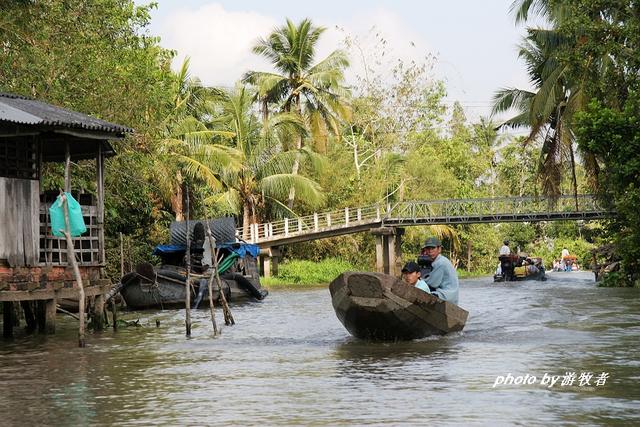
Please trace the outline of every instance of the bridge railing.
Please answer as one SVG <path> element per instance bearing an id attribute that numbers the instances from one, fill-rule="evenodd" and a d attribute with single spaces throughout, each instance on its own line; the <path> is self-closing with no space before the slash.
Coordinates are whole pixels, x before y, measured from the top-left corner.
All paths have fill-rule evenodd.
<path id="1" fill-rule="evenodd" d="M 386 218 L 403 219 L 438 217 L 453 217 L 499 215 L 504 214 L 529 214 L 559 212 L 593 212 L 602 210 L 593 196 L 589 195 L 580 195 L 576 197 L 572 196 L 561 196 L 554 200 L 544 197 L 517 197 L 439 200 L 399 202 L 392 206 L 388 213 Z"/>
<path id="2" fill-rule="evenodd" d="M 571 212 L 603 212 L 593 195 L 579 195 L 577 196 L 561 196 L 556 199 L 541 197 L 516 197 L 414 201 L 399 202 L 393 205 L 372 205 L 359 208 L 348 208 L 275 221 L 261 224 L 251 224 L 245 234 L 242 228 L 237 228 L 237 235 L 250 242 L 274 240 L 306 234 L 320 233 L 324 231 L 380 222 L 384 224 L 385 220 L 406 221 L 429 218 L 461 218 L 514 215 L 526 218 L 527 215 L 535 216 L 541 214 Z"/>
<path id="3" fill-rule="evenodd" d="M 261 224 L 252 224 L 249 226 L 248 235 L 243 235 L 243 228 L 237 228 L 237 235 L 250 242 L 255 242 L 262 240 L 276 238 L 281 238 L 324 231 L 331 229 L 340 228 L 379 221 L 388 214 L 387 209 L 379 205 L 372 205 L 358 208 L 346 208 L 329 212 L 317 213 L 299 217 L 285 219 Z"/>

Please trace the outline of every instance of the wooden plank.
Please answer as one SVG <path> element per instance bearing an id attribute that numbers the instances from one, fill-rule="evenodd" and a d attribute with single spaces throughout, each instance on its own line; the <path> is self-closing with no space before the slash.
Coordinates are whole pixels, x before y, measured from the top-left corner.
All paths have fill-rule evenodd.
<path id="1" fill-rule="evenodd" d="M 9 234 L 12 228 L 9 222 L 8 214 L 9 215 L 7 203 L 7 192 L 8 178 L 0 177 L 0 201 L 3 201 L 0 204 L 0 236 L 4 236 L 0 240 L 0 259 L 9 259 L 11 238 Z"/>
<path id="2" fill-rule="evenodd" d="M 79 290 L 76 288 L 65 288 L 57 290 L 52 290 L 42 289 L 31 291 L 0 291 L 0 302 L 31 301 L 36 300 L 63 299 L 78 299 Z M 93 296 L 105 294 L 110 290 L 111 284 L 104 286 L 93 286 L 85 288 L 85 296 Z"/>
<path id="3" fill-rule="evenodd" d="M 8 202 L 13 204 L 13 209 L 15 213 L 13 217 L 13 222 L 15 229 L 15 243 L 14 250 L 15 252 L 16 266 L 26 266 L 25 257 L 24 226 L 25 220 L 24 216 L 27 203 L 25 199 L 25 195 L 23 191 L 23 187 L 17 180 L 13 180 L 13 194 L 12 199 Z"/>
<path id="4" fill-rule="evenodd" d="M 102 144 L 98 143 L 97 164 L 97 216 L 98 238 L 98 253 L 99 255 L 97 260 L 100 264 L 106 262 L 105 253 L 104 228 L 104 157 L 102 151 Z"/>

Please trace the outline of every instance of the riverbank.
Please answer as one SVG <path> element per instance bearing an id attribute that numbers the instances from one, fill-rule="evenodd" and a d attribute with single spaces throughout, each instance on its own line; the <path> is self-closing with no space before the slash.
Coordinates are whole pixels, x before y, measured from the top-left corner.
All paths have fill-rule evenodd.
<path id="1" fill-rule="evenodd" d="M 340 274 L 346 271 L 372 271 L 364 267 L 355 266 L 347 262 L 334 258 L 329 258 L 318 262 L 302 260 L 294 260 L 283 263 L 279 265 L 278 277 L 261 278 L 261 285 L 269 289 L 302 288 L 306 288 L 325 287 Z M 487 272 L 469 272 L 465 270 L 458 270 L 458 275 L 460 279 L 464 279 L 486 277 L 490 276 Z"/>

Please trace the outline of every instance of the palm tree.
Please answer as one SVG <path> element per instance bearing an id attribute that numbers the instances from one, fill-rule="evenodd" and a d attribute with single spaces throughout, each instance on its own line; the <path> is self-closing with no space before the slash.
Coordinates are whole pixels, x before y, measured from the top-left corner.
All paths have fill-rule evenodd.
<path id="1" fill-rule="evenodd" d="M 315 27 L 309 19 L 304 19 L 297 25 L 287 18 L 286 24 L 274 30 L 266 39 L 259 39 L 252 52 L 268 58 L 276 69 L 277 73 L 252 71 L 246 73 L 243 80 L 256 86 L 258 90 L 257 96 L 262 104 L 263 121 L 269 117 L 268 104 L 274 104 L 279 111 L 294 113 L 304 118 L 305 123 L 310 132 L 314 145 L 321 150 L 325 149 L 329 133 L 339 134 L 339 121 L 349 117 L 350 111 L 347 102 L 350 93 L 343 87 L 344 71 L 349 64 L 345 52 L 337 49 L 321 61 L 314 64 L 317 43 L 325 28 Z M 303 145 L 303 139 L 301 135 L 295 138 L 295 149 L 300 150 Z M 296 189 L 292 187 L 289 196 L 288 207 L 292 207 Z M 300 163 L 298 158 L 292 165 L 292 174 L 298 174 Z"/>
<path id="2" fill-rule="evenodd" d="M 229 136 L 232 146 L 226 149 L 234 157 L 238 166 L 233 168 L 223 167 L 217 152 L 194 152 L 184 159 L 191 167 L 188 172 L 193 176 L 215 176 L 221 184 L 221 190 L 208 198 L 205 202 L 232 213 L 242 213 L 243 221 L 243 237 L 247 238 L 250 224 L 258 222 L 261 214 L 268 207 L 277 212 L 294 214 L 284 203 L 291 188 L 301 195 L 307 204 L 314 207 L 320 205 L 324 200 L 324 196 L 318 183 L 306 177 L 290 172 L 295 160 L 310 160 L 313 167 L 322 167 L 320 157 L 304 146 L 298 150 L 283 151 L 280 146 L 280 139 L 292 135 L 305 135 L 306 131 L 299 115 L 288 113 L 276 114 L 261 123 L 253 114 L 252 105 L 255 94 L 242 85 L 230 91 L 217 91 L 213 113 L 212 126 L 220 131 L 223 136 Z M 212 159 L 208 158 L 210 154 L 214 155 Z"/>
<path id="3" fill-rule="evenodd" d="M 494 96 L 493 114 L 515 109 L 518 113 L 502 125 L 513 127 L 530 127 L 530 132 L 525 144 L 535 140 L 542 140 L 542 148 L 539 169 L 543 193 L 552 197 L 560 196 L 564 165 L 568 163 L 577 205 L 577 192 L 576 161 L 574 148 L 575 136 L 573 130 L 573 116 L 586 105 L 587 100 L 583 85 L 585 76 L 577 75 L 567 62 L 562 60 L 563 53 L 577 44 L 577 37 L 562 35 L 554 28 L 568 16 L 568 9 L 563 2 L 551 2 L 547 0 L 515 0 L 510 8 L 515 14 L 516 22 L 526 21 L 533 14 L 543 17 L 553 25 L 552 29 L 529 28 L 527 36 L 520 47 L 519 55 L 525 62 L 535 91 L 529 91 L 513 88 L 500 89 Z M 596 185 L 599 166 L 592 153 L 582 151 L 581 156 L 591 186 Z M 598 58 L 603 70 L 607 67 L 608 59 Z"/>
<path id="4" fill-rule="evenodd" d="M 184 210 L 183 201 L 185 189 L 184 175 L 198 176 L 205 181 L 210 188 L 221 189 L 222 185 L 210 168 L 199 165 L 193 159 L 194 154 L 208 157 L 210 165 L 215 161 L 220 167 L 237 168 L 233 157 L 226 148 L 212 143 L 214 137 L 224 135 L 224 132 L 209 129 L 201 119 L 206 115 L 207 100 L 212 94 L 200 84 L 199 80 L 192 78 L 189 72 L 189 57 L 183 63 L 180 71 L 174 74 L 172 90 L 173 96 L 168 113 L 157 129 L 156 139 L 152 147 L 151 166 L 148 171 L 160 198 L 169 202 L 176 219 L 180 221 L 184 219 Z"/>
<path id="5" fill-rule="evenodd" d="M 503 126 L 518 127 L 527 126 L 531 129 L 525 144 L 537 140 L 542 140 L 542 150 L 539 168 L 543 194 L 553 197 L 561 195 L 561 185 L 564 165 L 569 162 L 574 193 L 577 194 L 577 184 L 574 145 L 575 138 L 572 128 L 573 116 L 585 103 L 584 92 L 580 85 L 574 83 L 570 68 L 558 59 L 558 54 L 562 46 L 566 46 L 570 41 L 553 30 L 539 29 L 528 29 L 528 35 L 520 46 L 519 56 L 525 61 L 535 91 L 528 91 L 515 88 L 500 89 L 494 97 L 493 113 L 501 113 L 515 108 L 518 114 L 504 122 Z"/>

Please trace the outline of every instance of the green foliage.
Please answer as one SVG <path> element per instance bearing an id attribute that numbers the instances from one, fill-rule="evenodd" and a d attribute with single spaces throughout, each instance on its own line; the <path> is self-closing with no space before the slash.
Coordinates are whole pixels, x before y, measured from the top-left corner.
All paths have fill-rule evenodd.
<path id="1" fill-rule="evenodd" d="M 3 41 L 3 53 L 0 57 L 0 89 L 29 96 L 142 130 L 162 113 L 161 104 L 165 101 L 170 52 L 159 47 L 158 40 L 145 34 L 150 18 L 150 6 L 136 6 L 132 0 L 102 0 L 98 1 L 72 0 L 65 1 L 46 0 L 22 4 L 10 1 L 1 3 L 0 37 Z"/>
<path id="2" fill-rule="evenodd" d="M 568 249 L 570 254 L 577 256 L 577 261 L 581 269 L 589 269 L 592 262 L 592 258 L 591 251 L 595 246 L 581 239 L 569 238 L 546 238 L 532 242 L 524 247 L 525 252 L 531 256 L 537 256 L 542 258 L 548 270 L 553 266 L 553 260 L 561 260 L 561 253 L 564 248 Z"/>
<path id="3" fill-rule="evenodd" d="M 637 92 L 631 91 L 622 111 L 605 107 L 597 101 L 592 101 L 586 111 L 577 117 L 579 143 L 597 155 L 606 166 L 601 175 L 603 202 L 618 213 L 612 225 L 617 234 L 616 241 L 622 260 L 622 267 L 626 284 L 631 285 L 640 278 L 640 217 L 637 212 L 640 201 L 640 186 L 638 185 L 640 173 L 640 98 Z"/>
<path id="4" fill-rule="evenodd" d="M 277 278 L 266 278 L 261 282 L 268 287 L 282 285 L 314 285 L 327 284 L 334 280 L 337 276 L 346 271 L 354 270 L 353 265 L 345 261 L 338 258 L 326 258 L 319 262 L 304 260 L 298 260 L 290 261 L 280 264 Z"/>
<path id="5" fill-rule="evenodd" d="M 351 265 L 363 270 L 369 270 L 375 267 L 373 256 L 375 249 L 375 243 L 373 237 L 368 234 L 359 233 L 357 234 L 347 235 L 299 243 L 290 246 L 285 249 L 285 257 L 289 259 L 305 259 L 316 263 L 320 263 L 324 260 L 333 258 L 343 260 Z"/>

